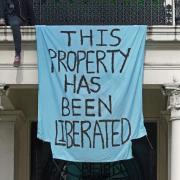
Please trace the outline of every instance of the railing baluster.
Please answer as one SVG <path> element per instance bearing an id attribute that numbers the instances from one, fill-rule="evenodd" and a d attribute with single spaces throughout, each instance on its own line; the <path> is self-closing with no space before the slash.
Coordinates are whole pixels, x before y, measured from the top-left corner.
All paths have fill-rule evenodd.
<path id="1" fill-rule="evenodd" d="M 81 24 L 136 24 L 159 25 L 175 25 L 175 19 L 179 13 L 176 12 L 176 16 L 175 15 L 175 2 L 177 7 L 179 8 L 180 0 L 78 0 L 74 1 L 70 0 L 34 0 L 34 8 L 38 17 L 38 24 Z"/>

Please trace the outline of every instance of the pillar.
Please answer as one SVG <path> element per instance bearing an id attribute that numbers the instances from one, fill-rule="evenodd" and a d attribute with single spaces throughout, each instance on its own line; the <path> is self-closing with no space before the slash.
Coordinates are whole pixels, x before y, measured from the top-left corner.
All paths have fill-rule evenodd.
<path id="1" fill-rule="evenodd" d="M 165 86 L 166 93 L 168 96 L 168 110 L 170 110 L 170 120 L 169 122 L 171 126 L 171 132 L 170 145 L 171 149 L 170 154 L 170 180 L 180 180 L 180 86 L 175 84 L 173 85 L 169 85 Z"/>

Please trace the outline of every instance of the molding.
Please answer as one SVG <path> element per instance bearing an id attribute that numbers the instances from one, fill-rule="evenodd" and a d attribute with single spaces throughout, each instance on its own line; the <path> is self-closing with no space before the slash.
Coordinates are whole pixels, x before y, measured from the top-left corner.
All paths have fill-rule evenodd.
<path id="1" fill-rule="evenodd" d="M 157 145 L 158 143 L 157 152 L 158 152 L 157 157 L 158 168 L 157 169 L 158 179 L 161 180 L 167 180 L 168 174 L 168 112 L 162 111 L 160 113 L 160 117 L 158 125 L 158 138 Z"/>
<path id="2" fill-rule="evenodd" d="M 147 70 L 180 70 L 180 64 L 160 64 L 156 63 L 158 64 L 152 63 L 153 64 L 149 63 L 145 63 L 144 65 L 144 69 Z M 39 67 L 38 66 L 37 64 L 24 64 L 26 63 L 22 64 L 19 68 L 13 68 L 15 67 L 11 64 L 7 64 L 9 63 L 5 64 L 0 64 L 0 69 L 5 70 L 9 70 L 11 69 L 18 70 L 16 69 L 21 70 L 35 70 Z"/>
<path id="3" fill-rule="evenodd" d="M 176 65 L 170 64 L 160 64 L 162 65 L 156 64 L 152 64 L 148 63 L 150 64 L 145 64 L 144 69 L 147 70 L 180 70 L 180 64 L 174 64 Z"/>
<path id="4" fill-rule="evenodd" d="M 176 83 L 172 84 L 168 84 L 164 85 L 163 90 L 163 94 L 167 96 L 168 97 L 168 101 L 167 110 L 169 110 L 171 112 L 170 121 L 179 121 L 180 119 L 180 85 L 179 83 Z"/>
<path id="5" fill-rule="evenodd" d="M 26 118 L 25 117 L 23 112 L 21 111 L 0 111 L 0 122 L 13 122 L 11 121 L 15 122 L 20 120 L 21 121 L 25 121 Z"/>
<path id="6" fill-rule="evenodd" d="M 159 116 L 144 116 L 144 122 L 147 123 L 145 122 L 150 123 L 151 122 L 158 123 L 158 121 L 159 121 L 161 117 Z"/>
<path id="7" fill-rule="evenodd" d="M 17 85 L 19 84 L 20 85 L 25 84 L 23 85 L 30 84 L 37 84 L 38 82 L 38 69 L 36 64 L 23 64 L 18 68 L 13 67 L 12 62 L 11 64 L 1 65 L 0 66 L 0 83 L 5 83 L 9 85 L 13 84 Z M 143 84 L 146 85 L 157 85 L 159 89 L 159 85 L 163 85 L 169 83 L 180 83 L 180 75 L 179 77 L 180 71 L 180 66 L 172 65 L 173 66 L 165 65 L 161 65 L 161 66 L 153 64 L 148 64 L 150 65 L 145 65 L 144 70 L 144 75 Z"/>
<path id="8" fill-rule="evenodd" d="M 168 124 L 170 117 L 171 113 L 169 112 L 171 111 L 167 110 L 165 111 L 161 111 L 160 113 L 162 118 L 160 119 L 164 119 Z"/>
<path id="9" fill-rule="evenodd" d="M 159 25 L 161 26 L 148 26 L 147 36 L 147 40 L 151 42 L 152 41 L 161 41 L 180 41 L 180 26 L 173 26 L 163 25 L 165 26 Z M 28 42 L 35 41 L 35 27 L 33 26 L 25 26 L 21 27 L 22 36 L 22 40 Z M 12 42 L 13 40 L 11 30 L 12 29 L 8 26 L 0 26 L 0 42 Z"/>
<path id="10" fill-rule="evenodd" d="M 8 96 L 9 92 L 9 86 L 8 86 L 4 84 L 0 84 L 0 110 L 4 111 L 5 110 L 15 110 L 15 109 L 11 101 Z"/>

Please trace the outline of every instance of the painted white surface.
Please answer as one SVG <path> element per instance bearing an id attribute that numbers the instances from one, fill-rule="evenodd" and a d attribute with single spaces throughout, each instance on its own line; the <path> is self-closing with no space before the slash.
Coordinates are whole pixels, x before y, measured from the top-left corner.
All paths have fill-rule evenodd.
<path id="1" fill-rule="evenodd" d="M 173 83 L 175 81 L 180 82 L 180 26 L 156 26 L 154 27 L 149 27 L 146 45 L 145 63 L 144 74 L 144 84 L 147 85 L 155 84 L 156 85 Z M 13 84 L 38 84 L 37 59 L 36 52 L 35 31 L 33 27 L 23 27 L 22 30 L 23 33 L 22 38 L 23 39 L 22 46 L 22 66 L 18 69 L 13 67 L 14 49 L 12 38 L 12 35 L 10 29 L 4 29 L 0 26 L 0 83 Z"/>
<path id="2" fill-rule="evenodd" d="M 180 180 L 180 139 L 179 141 L 180 133 L 180 118 L 179 120 L 173 121 L 172 122 L 172 130 L 171 134 L 172 132 L 171 141 L 171 176 L 170 180 Z"/>
<path id="3" fill-rule="evenodd" d="M 14 47 L 13 47 L 11 31 L 7 28 L 6 33 L 8 35 L 4 35 L 0 27 L 0 83 L 19 85 L 18 88 L 11 91 L 12 96 L 13 104 L 17 105 L 16 109 L 22 109 L 29 119 L 35 119 L 37 112 L 37 104 L 36 99 L 33 99 L 35 92 L 30 92 L 26 89 L 21 89 L 21 84 L 38 84 L 37 61 L 35 47 L 35 35 L 33 27 L 29 29 L 23 28 L 22 31 L 24 31 L 23 37 L 22 56 L 22 64 L 21 68 L 14 68 L 12 65 L 14 53 Z M 158 27 L 153 27 L 149 32 L 147 39 L 145 62 L 144 75 L 144 85 L 151 85 L 147 87 L 153 87 L 152 85 L 172 84 L 173 82 L 180 83 L 180 27 L 164 27 L 160 26 Z M 170 180 L 180 180 L 180 142 L 178 137 L 180 137 L 180 123 L 174 120 L 172 130 L 172 143 L 171 143 L 173 152 L 171 157 L 172 171 L 172 175 Z M 161 96 L 157 93 L 150 90 L 145 92 L 144 112 L 145 116 L 150 117 L 156 117 L 160 116 L 160 111 L 163 110 L 164 104 L 165 103 L 161 104 L 162 102 Z M 17 177 L 17 180 L 19 180 L 21 176 L 23 180 L 27 180 L 23 177 L 29 177 L 26 172 L 28 170 L 22 170 L 21 167 L 24 166 L 25 162 L 30 162 L 25 158 L 19 160 L 19 164 L 16 165 L 19 169 Z M 1 168 L 1 164 L 6 165 L 3 163 L 1 163 L 1 160 L 7 152 L 1 149 L 1 142 L 0 141 L 0 180 L 12 180 L 10 179 L 6 179 L 1 177 L 1 172 L 10 176 L 11 172 L 9 168 L 12 164 L 8 167 L 8 171 Z M 163 169 L 157 173 L 162 173 L 157 177 L 162 177 L 157 180 L 165 180 L 166 170 L 160 163 L 160 167 L 158 167 Z M 26 147 L 28 150 L 28 145 L 24 146 L 23 147 L 21 143 L 21 152 L 26 152 Z M 6 129 L 0 124 L 0 139 L 1 141 L 1 135 L 4 131 L 1 132 L 1 128 Z M 167 156 L 162 151 L 158 153 L 163 155 L 162 157 Z M 25 138 L 20 142 L 24 142 L 28 139 Z M 163 143 L 162 148 L 167 144 Z M 21 171 L 26 175 L 22 176 Z M 13 134 L 8 134 L 7 138 Z M 11 149 L 9 143 L 9 147 L 5 147 Z M 4 158 L 2 162 L 6 161 Z M 13 174 L 13 166 L 12 169 Z M 164 176 L 162 174 L 163 172 Z"/>
<path id="4" fill-rule="evenodd" d="M 14 122 L 1 122 L 0 120 L 0 180 L 14 180 Z"/>

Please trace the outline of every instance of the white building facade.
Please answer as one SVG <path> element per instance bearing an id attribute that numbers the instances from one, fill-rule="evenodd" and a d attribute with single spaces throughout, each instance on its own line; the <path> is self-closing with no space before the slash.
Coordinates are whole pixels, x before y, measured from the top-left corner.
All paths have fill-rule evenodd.
<path id="1" fill-rule="evenodd" d="M 0 180 L 30 180 L 31 148 L 31 123 L 37 120 L 37 106 L 38 84 L 37 58 L 36 53 L 36 44 L 35 31 L 34 27 L 22 27 L 22 65 L 18 68 L 13 67 L 14 48 L 12 35 L 9 27 L 0 27 Z M 154 26 L 148 27 L 144 68 L 143 97 L 143 103 L 145 122 L 148 123 L 155 123 L 157 127 L 157 180 L 180 180 L 180 105 L 180 27 L 173 25 L 171 26 Z"/>

